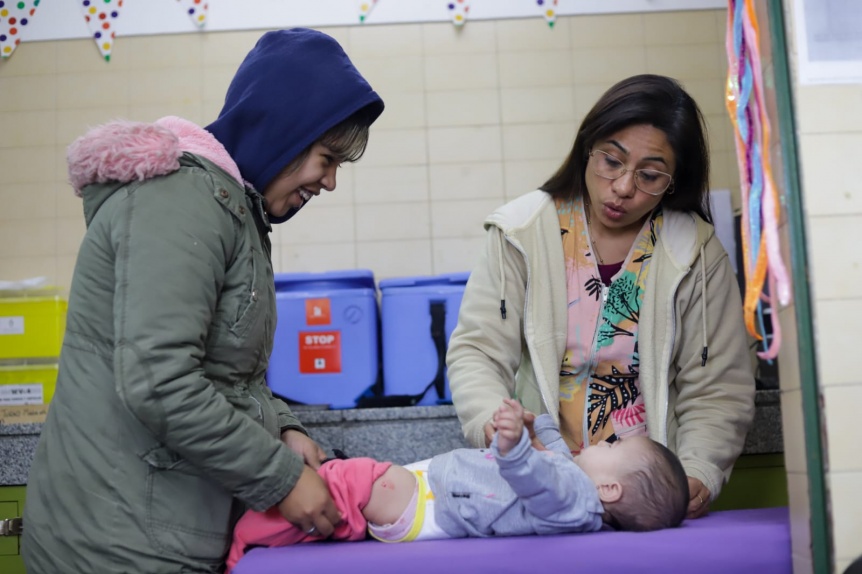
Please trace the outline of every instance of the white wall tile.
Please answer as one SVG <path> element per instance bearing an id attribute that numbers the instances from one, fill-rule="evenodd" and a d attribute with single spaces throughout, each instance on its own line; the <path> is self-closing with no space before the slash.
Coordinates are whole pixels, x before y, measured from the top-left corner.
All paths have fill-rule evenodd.
<path id="1" fill-rule="evenodd" d="M 423 26 L 423 45 L 425 54 L 473 54 L 483 52 L 496 52 L 495 40 L 496 36 L 496 23 L 492 21 L 485 21 L 471 20 L 468 25 L 456 27 L 449 22 L 435 23 L 428 23 Z"/>
<path id="2" fill-rule="evenodd" d="M 0 276 L 4 280 L 15 281 L 38 277 L 45 277 L 49 285 L 58 285 L 57 276 L 57 258 L 53 255 L 47 256 L 5 257 L 0 256 Z"/>
<path id="3" fill-rule="evenodd" d="M 426 97 L 425 92 L 421 91 L 404 92 L 398 91 L 388 91 L 378 94 L 384 99 L 385 109 L 383 113 L 375 123 L 373 129 L 400 128 L 420 128 L 426 125 L 425 103 Z"/>
<path id="4" fill-rule="evenodd" d="M 720 35 L 715 23 L 715 11 L 682 11 L 680 12 L 659 12 L 647 13 L 643 15 L 644 42 L 648 45 L 680 45 L 704 43 L 713 44 L 719 44 L 724 41 L 724 31 Z"/>
<path id="5" fill-rule="evenodd" d="M 862 383 L 857 383 L 838 386 L 831 386 L 824 388 L 822 393 L 823 399 L 824 422 L 827 436 L 829 469 L 832 473 L 851 471 L 858 473 L 860 480 L 858 487 L 862 489 L 862 456 L 859 451 L 859 422 L 857 418 L 858 405 L 862 404 Z M 862 505 L 859 505 L 860 515 L 862 517 Z"/>
<path id="6" fill-rule="evenodd" d="M 862 85 L 807 85 L 797 87 L 795 94 L 795 107 L 800 111 L 796 115 L 797 128 L 801 134 L 823 133 L 828 134 L 834 134 L 846 132 L 862 132 L 862 114 L 848 113 L 848 110 L 858 110 L 862 104 Z M 803 162 L 809 163 L 806 157 Z"/>
<path id="7" fill-rule="evenodd" d="M 278 225 L 279 231 L 278 243 L 282 245 L 302 245 L 328 243 L 348 243 L 355 240 L 355 217 L 353 208 L 349 206 L 339 206 L 327 207 L 314 204 L 320 198 L 314 198 L 295 216 L 285 223 Z"/>
<path id="8" fill-rule="evenodd" d="M 847 336 L 847 325 L 859 321 L 862 316 L 862 299 L 843 299 L 839 298 L 831 300 L 818 300 L 813 303 L 816 319 L 814 326 L 818 358 L 817 363 L 819 383 L 824 386 L 850 384 L 859 382 L 860 378 L 854 369 L 847 369 L 846 357 L 853 357 L 858 351 L 858 346 L 853 337 Z M 821 281 L 817 283 L 821 289 L 829 289 Z M 844 255 L 849 250 L 840 250 Z"/>
<path id="9" fill-rule="evenodd" d="M 395 243 L 405 240 L 428 238 L 430 234 L 430 216 L 428 203 L 424 202 L 401 203 L 391 202 L 382 204 L 361 204 L 356 207 L 356 238 L 358 242 L 368 242 L 391 241 Z"/>
<path id="10" fill-rule="evenodd" d="M 504 88 L 521 88 L 536 87 L 569 86 L 573 83 L 573 54 L 569 51 L 556 50 L 552 51 L 503 52 L 499 54 L 500 86 Z"/>
<path id="11" fill-rule="evenodd" d="M 53 146 L 56 142 L 56 132 L 57 112 L 53 110 L 0 112 L 0 148 L 43 146 Z"/>
<path id="12" fill-rule="evenodd" d="M 128 75 L 121 71 L 110 74 L 98 73 L 93 72 L 72 74 L 64 73 L 56 76 L 56 104 L 59 109 L 98 108 L 106 106 L 126 105 L 129 101 L 130 84 Z M 137 79 L 133 82 L 136 89 L 142 85 L 141 80 Z M 146 92 L 151 95 L 155 94 L 155 89 L 151 86 Z M 135 100 L 141 102 L 141 96 L 137 95 Z M 161 82 L 155 77 L 157 85 L 162 86 Z M 151 76 L 150 81 L 154 80 Z"/>
<path id="13" fill-rule="evenodd" d="M 517 52 L 543 50 L 563 50 L 568 49 L 571 43 L 571 23 L 574 18 L 570 17 L 557 17 L 553 28 L 548 26 L 541 14 L 537 13 L 537 18 L 503 20 L 496 21 L 497 39 L 497 48 L 499 52 Z"/>
<path id="14" fill-rule="evenodd" d="M 428 128 L 429 151 L 429 161 L 433 164 L 463 162 L 492 162 L 501 160 L 500 135 L 500 128 L 496 126 L 480 126 L 476 127 Z"/>
<path id="15" fill-rule="evenodd" d="M 13 51 L 13 57 L 3 58 L 0 62 L 0 77 L 49 75 L 58 73 L 57 60 L 58 42 L 31 42 L 23 49 Z"/>
<path id="16" fill-rule="evenodd" d="M 503 124 L 528 124 L 558 121 L 569 123 L 573 123 L 575 118 L 575 102 L 574 91 L 571 86 L 564 87 L 538 88 L 505 88 L 501 90 L 502 114 Z"/>
<path id="17" fill-rule="evenodd" d="M 21 183 L 0 186 L 0 221 L 12 221 L 30 219 L 54 218 L 57 214 L 55 196 L 56 191 L 53 185 L 42 183 Z"/>
<path id="18" fill-rule="evenodd" d="M 356 245 L 358 268 L 374 269 L 375 279 L 379 280 L 393 277 L 427 275 L 432 268 L 431 251 L 431 242 L 427 239 L 412 239 L 414 240 L 384 241 L 358 241 Z"/>
<path id="19" fill-rule="evenodd" d="M 464 90 L 427 92 L 427 118 L 429 127 L 442 127 L 467 126 L 496 125 L 500 123 L 500 94 L 498 90 L 490 89 L 482 90 Z"/>
<path id="20" fill-rule="evenodd" d="M 355 245 L 351 243 L 340 243 L 308 244 L 300 245 L 287 243 L 281 245 L 281 256 L 279 261 L 274 261 L 275 273 L 320 272 L 338 270 L 353 269 L 358 267 L 357 263 Z"/>
<path id="21" fill-rule="evenodd" d="M 127 69 L 134 70 L 163 70 L 173 68 L 201 68 L 203 61 L 203 42 L 202 38 L 206 34 L 173 34 L 164 36 L 157 42 L 153 42 L 152 38 L 147 36 L 128 36 L 122 38 L 122 58 Z"/>
<path id="22" fill-rule="evenodd" d="M 15 148 L 4 149 L 0 156 L 0 185 L 23 183 L 49 183 L 56 180 L 56 151 L 54 146 L 41 146 L 37 147 Z"/>
<path id="23" fill-rule="evenodd" d="M 801 135 L 798 139 L 799 150 L 805 160 L 802 176 L 803 192 L 808 192 L 810 201 L 806 203 L 807 216 L 817 216 L 862 214 L 862 188 L 852 169 L 836 169 L 836 164 L 840 164 L 844 158 L 853 158 L 862 157 L 862 132 L 847 132 L 826 134 L 814 133 Z"/>
<path id="24" fill-rule="evenodd" d="M 486 199 L 484 200 L 464 200 L 436 201 L 431 204 L 432 237 L 436 240 L 438 238 L 466 238 L 483 236 L 485 232 L 483 225 L 484 219 L 495 209 L 499 206 L 499 201 Z"/>
<path id="25" fill-rule="evenodd" d="M 564 122 L 524 125 L 507 125 L 502 127 L 503 137 L 503 156 L 506 161 L 513 160 L 540 160 L 557 159 L 559 164 L 568 154 L 574 140 L 575 134 L 570 125 Z"/>
<path id="26" fill-rule="evenodd" d="M 429 198 L 428 187 L 428 169 L 426 165 L 382 167 L 367 167 L 360 164 L 355 167 L 356 204 L 373 203 L 422 201 L 427 202 Z"/>
<path id="27" fill-rule="evenodd" d="M 862 298 L 862 253 L 851 249 L 835 249 L 839 245 L 853 245 L 857 239 L 857 231 L 862 225 L 862 215 L 808 217 L 808 261 L 811 266 L 816 298 L 820 300 L 855 298 Z M 827 336 L 829 331 L 823 331 L 822 335 Z"/>
<path id="28" fill-rule="evenodd" d="M 831 510 L 833 526 L 834 557 L 845 560 L 859 557 L 862 553 L 862 498 L 859 494 L 862 483 L 862 470 L 853 472 L 830 472 L 828 478 L 831 500 Z"/>
<path id="29" fill-rule="evenodd" d="M 497 56 L 492 53 L 475 53 L 473 54 L 457 54 L 429 55 L 424 59 L 425 83 L 425 88 L 430 91 L 444 91 L 497 88 L 499 82 L 497 71 Z"/>
<path id="30" fill-rule="evenodd" d="M 470 199 L 489 198 L 501 202 L 504 196 L 503 179 L 503 164 L 496 162 L 467 162 L 450 164 L 436 163 L 429 167 L 430 191 L 430 196 L 433 202 L 452 199 Z"/>
<path id="31" fill-rule="evenodd" d="M 203 74 L 200 68 L 174 68 L 150 70 L 137 70 L 126 75 L 127 98 L 130 105 L 134 106 L 151 105 L 165 103 L 184 105 L 200 105 L 202 93 Z"/>
<path id="32" fill-rule="evenodd" d="M 386 93 L 401 91 L 415 91 L 425 89 L 425 79 L 423 61 L 422 56 L 405 54 L 385 57 L 357 57 L 351 53 L 351 58 L 357 68 L 373 88 L 386 102 Z"/>
<path id="33" fill-rule="evenodd" d="M 426 129 L 402 129 L 396 130 L 376 129 L 372 126 L 372 132 L 367 149 L 361 161 L 362 167 L 396 166 L 425 164 L 427 160 Z"/>
<path id="34" fill-rule="evenodd" d="M 647 54 L 643 46 L 628 46 L 618 47 L 611 45 L 598 50 L 594 48 L 573 50 L 573 58 L 574 78 L 577 83 L 603 84 L 604 89 L 610 88 L 612 84 L 633 75 L 645 73 L 647 65 Z"/>
<path id="35" fill-rule="evenodd" d="M 56 245 L 57 231 L 53 220 L 47 219 L 31 219 L 24 218 L 14 221 L 4 221 L 0 227 L 0 258 L 45 257 L 54 257 L 56 253 Z"/>
<path id="36" fill-rule="evenodd" d="M 811 560 L 811 532 L 810 515 L 811 517 L 808 478 L 805 473 L 787 472 L 791 542 L 792 555 L 806 562 Z"/>
<path id="37" fill-rule="evenodd" d="M 555 173 L 565 159 L 562 155 L 559 160 L 554 159 L 520 160 L 506 161 L 505 166 L 505 194 L 507 199 L 511 199 L 537 189 Z"/>
<path id="38" fill-rule="evenodd" d="M 53 75 L 47 76 L 8 76 L 2 75 L 2 68 L 0 68 L 0 111 L 53 110 L 57 105 L 57 97 L 58 77 Z"/>
<path id="39" fill-rule="evenodd" d="M 722 45 L 716 44 L 690 44 L 682 46 L 646 46 L 646 72 L 651 73 L 668 75 L 685 81 L 689 79 L 713 79 L 717 77 L 723 77 L 726 73 L 726 57 Z"/>
<path id="40" fill-rule="evenodd" d="M 808 450 L 805 439 L 805 434 L 802 403 L 802 392 L 799 388 L 791 390 L 782 390 L 780 394 L 783 444 L 784 448 L 784 464 L 788 473 L 793 472 L 803 474 L 807 471 L 807 454 Z"/>
<path id="41" fill-rule="evenodd" d="M 645 45 L 643 25 L 644 15 L 639 13 L 633 14 L 599 15 L 580 15 L 569 19 L 571 42 L 573 48 L 587 48 L 596 49 L 597 57 L 608 44 L 608 39 L 613 38 L 613 47 L 636 46 L 641 47 Z"/>
<path id="42" fill-rule="evenodd" d="M 436 238 L 433 242 L 433 274 L 470 272 L 477 263 L 484 244 L 484 236 L 480 237 L 458 238 Z"/>
<path id="43" fill-rule="evenodd" d="M 350 57 L 386 57 L 396 54 L 407 56 L 421 55 L 423 51 L 422 37 L 423 31 L 423 24 L 401 24 L 390 26 L 350 26 L 348 30 Z"/>

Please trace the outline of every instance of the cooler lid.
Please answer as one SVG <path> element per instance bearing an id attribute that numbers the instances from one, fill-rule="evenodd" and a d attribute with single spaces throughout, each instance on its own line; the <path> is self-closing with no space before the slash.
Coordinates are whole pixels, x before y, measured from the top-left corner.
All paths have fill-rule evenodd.
<path id="1" fill-rule="evenodd" d="M 379 282 L 379 287 L 381 291 L 388 288 L 419 287 L 431 286 L 454 285 L 466 285 L 470 272 L 460 272 L 458 273 L 444 274 L 433 276 L 426 276 L 404 277 L 386 279 Z"/>
<path id="2" fill-rule="evenodd" d="M 367 269 L 352 269 L 350 270 L 341 270 L 312 273 L 279 273 L 274 275 L 275 288 L 277 292 L 282 291 L 341 289 L 354 289 L 358 288 L 375 289 L 375 283 L 373 272 Z"/>

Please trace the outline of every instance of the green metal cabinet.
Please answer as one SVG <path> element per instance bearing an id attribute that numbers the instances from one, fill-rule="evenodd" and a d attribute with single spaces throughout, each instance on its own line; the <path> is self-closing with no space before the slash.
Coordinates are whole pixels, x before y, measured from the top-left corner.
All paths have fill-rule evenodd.
<path id="1" fill-rule="evenodd" d="M 25 574 L 25 569 L 20 554 L 20 536 L 0 536 L 0 571 L 4 574 Z M 0 486 L 0 520 L 22 517 L 25 498 L 25 486 Z"/>

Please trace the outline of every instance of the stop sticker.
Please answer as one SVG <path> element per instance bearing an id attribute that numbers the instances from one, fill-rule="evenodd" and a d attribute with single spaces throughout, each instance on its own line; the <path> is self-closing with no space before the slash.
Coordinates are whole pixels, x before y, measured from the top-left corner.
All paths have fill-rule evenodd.
<path id="1" fill-rule="evenodd" d="M 341 373 L 341 348 L 340 331 L 299 331 L 299 372 L 305 374 Z"/>

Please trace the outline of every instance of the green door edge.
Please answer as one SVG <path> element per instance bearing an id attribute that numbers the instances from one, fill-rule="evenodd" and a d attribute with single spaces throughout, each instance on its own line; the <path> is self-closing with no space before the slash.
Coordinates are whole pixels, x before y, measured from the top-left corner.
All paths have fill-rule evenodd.
<path id="1" fill-rule="evenodd" d="M 800 373 L 809 498 L 811 547 L 813 569 L 816 574 L 829 574 L 832 570 L 831 533 L 827 502 L 821 424 L 820 403 L 809 285 L 805 226 L 803 215 L 797 151 L 796 126 L 792 98 L 792 86 L 790 78 L 784 14 L 785 4 L 792 9 L 788 1 L 767 0 L 774 67 L 779 129 L 787 189 L 785 196 L 790 228 L 791 273 L 795 295 L 795 313 L 798 335 L 797 347 Z"/>

